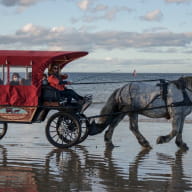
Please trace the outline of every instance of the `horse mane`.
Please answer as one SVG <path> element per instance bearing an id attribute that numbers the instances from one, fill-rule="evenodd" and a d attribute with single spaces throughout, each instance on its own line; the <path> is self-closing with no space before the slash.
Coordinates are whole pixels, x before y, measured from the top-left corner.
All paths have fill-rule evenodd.
<path id="1" fill-rule="evenodd" d="M 187 76 L 185 77 L 181 77 L 177 80 L 172 81 L 172 83 L 174 83 L 178 89 L 183 89 L 187 88 L 192 89 L 192 76 Z"/>

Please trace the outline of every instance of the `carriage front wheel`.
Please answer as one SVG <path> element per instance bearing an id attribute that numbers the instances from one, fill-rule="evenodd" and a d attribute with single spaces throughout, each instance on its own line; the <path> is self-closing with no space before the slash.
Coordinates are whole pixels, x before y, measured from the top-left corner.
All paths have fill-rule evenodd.
<path id="1" fill-rule="evenodd" d="M 57 112 L 59 113 L 56 113 L 49 118 L 46 127 L 46 135 L 49 142 L 53 145 L 59 148 L 67 148 L 77 144 L 81 136 L 81 127 L 79 123 L 79 122 L 75 116 L 69 113 L 61 112 Z"/>
<path id="2" fill-rule="evenodd" d="M 0 139 L 2 139 L 5 135 L 7 131 L 7 123 L 0 123 Z"/>

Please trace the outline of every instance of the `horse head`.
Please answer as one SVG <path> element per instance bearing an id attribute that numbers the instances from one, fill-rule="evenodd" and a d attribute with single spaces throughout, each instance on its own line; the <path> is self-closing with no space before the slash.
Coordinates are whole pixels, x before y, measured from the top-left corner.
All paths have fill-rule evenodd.
<path id="1" fill-rule="evenodd" d="M 190 89 L 191 91 L 192 89 L 192 76 L 188 76 L 184 77 L 184 79 L 186 88 Z"/>
<path id="2" fill-rule="evenodd" d="M 173 82 L 177 87 L 179 89 L 186 89 L 184 88 L 192 89 L 192 76 L 187 76 L 185 77 L 181 77 L 177 80 L 173 81 Z"/>

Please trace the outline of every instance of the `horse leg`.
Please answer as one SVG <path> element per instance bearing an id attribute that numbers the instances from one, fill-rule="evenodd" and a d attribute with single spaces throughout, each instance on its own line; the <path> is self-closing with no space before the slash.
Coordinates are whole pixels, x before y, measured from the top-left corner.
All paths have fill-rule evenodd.
<path id="1" fill-rule="evenodd" d="M 136 113 L 131 113 L 133 114 L 129 114 L 130 125 L 130 129 L 136 137 L 139 143 L 142 147 L 150 149 L 152 148 L 149 143 L 146 139 L 140 132 L 138 126 L 138 114 Z"/>
<path id="2" fill-rule="evenodd" d="M 163 136 L 159 136 L 157 139 L 157 144 L 167 143 L 168 142 L 176 136 L 176 140 L 175 142 L 177 146 L 186 150 L 188 150 L 188 148 L 186 144 L 182 141 L 182 132 L 184 124 L 184 116 L 183 118 L 181 114 L 174 116 L 172 120 L 172 131 L 167 135 Z"/>
<path id="3" fill-rule="evenodd" d="M 184 118 L 180 125 L 179 129 L 177 133 L 175 142 L 178 147 L 182 149 L 187 150 L 189 149 L 186 143 L 184 143 L 182 138 L 182 134 L 184 123 Z"/>
<path id="4" fill-rule="evenodd" d="M 163 136 L 159 136 L 156 141 L 157 144 L 160 144 L 167 143 L 176 136 L 180 126 L 181 126 L 182 122 L 182 118 L 178 115 L 175 115 L 172 120 L 172 131 L 167 135 Z"/>
<path id="5" fill-rule="evenodd" d="M 176 138 L 175 142 L 177 146 L 184 150 L 188 150 L 189 148 L 186 143 L 183 142 L 182 137 L 182 131 L 181 133 L 179 132 L 176 137 Z"/>
<path id="6" fill-rule="evenodd" d="M 112 144 L 112 139 L 113 133 L 115 128 L 124 117 L 126 115 L 122 114 L 120 115 L 118 115 L 114 118 L 113 119 L 110 123 L 108 130 L 105 132 L 104 139 L 105 143 L 107 147 L 114 147 L 113 142 Z"/>

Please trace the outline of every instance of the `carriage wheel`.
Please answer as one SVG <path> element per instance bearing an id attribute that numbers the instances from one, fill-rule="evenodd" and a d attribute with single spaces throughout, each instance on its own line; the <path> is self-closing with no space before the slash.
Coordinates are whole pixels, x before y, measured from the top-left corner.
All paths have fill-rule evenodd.
<path id="1" fill-rule="evenodd" d="M 86 117 L 84 117 L 86 116 L 82 114 L 79 116 L 78 117 L 81 127 L 81 136 L 77 143 L 78 143 L 78 144 L 82 142 L 87 138 L 89 134 L 88 135 L 89 131 L 88 126 L 87 126 L 89 122 L 88 121 Z"/>
<path id="2" fill-rule="evenodd" d="M 77 119 L 74 115 L 68 113 L 62 112 L 58 112 L 50 117 L 47 123 L 46 128 L 46 135 L 49 142 L 55 146 L 61 148 L 65 148 L 70 147 L 76 144 L 80 138 L 81 134 L 81 128 L 79 123 Z"/>
<path id="3" fill-rule="evenodd" d="M 7 131 L 7 123 L 0 123 L 0 139 L 2 139 L 5 135 Z"/>

